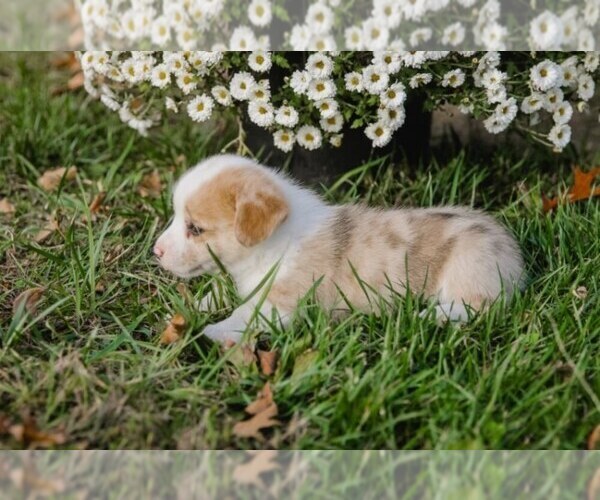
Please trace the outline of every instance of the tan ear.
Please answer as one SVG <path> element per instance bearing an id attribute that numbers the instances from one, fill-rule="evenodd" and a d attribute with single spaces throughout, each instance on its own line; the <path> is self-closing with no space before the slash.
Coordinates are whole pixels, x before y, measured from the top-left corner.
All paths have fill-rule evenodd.
<path id="1" fill-rule="evenodd" d="M 280 224 L 284 222 L 289 213 L 289 207 L 280 189 L 265 175 L 253 172 L 242 184 L 236 198 L 235 231 L 236 237 L 241 244 L 247 247 L 251 247 L 256 245 L 270 237 Z"/>

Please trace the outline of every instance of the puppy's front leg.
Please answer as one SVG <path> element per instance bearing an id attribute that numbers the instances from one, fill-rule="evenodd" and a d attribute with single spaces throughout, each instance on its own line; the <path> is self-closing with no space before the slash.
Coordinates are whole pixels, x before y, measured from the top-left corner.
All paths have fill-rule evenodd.
<path id="1" fill-rule="evenodd" d="M 209 338 L 215 341 L 222 343 L 229 341 L 239 343 L 245 330 L 251 321 L 256 320 L 258 326 L 265 326 L 265 318 L 269 318 L 273 310 L 273 306 L 267 300 L 262 306 L 259 312 L 255 303 L 247 303 L 234 310 L 231 316 L 220 322 L 206 327 L 203 333 Z M 279 316 L 283 324 L 287 324 L 289 315 Z"/>

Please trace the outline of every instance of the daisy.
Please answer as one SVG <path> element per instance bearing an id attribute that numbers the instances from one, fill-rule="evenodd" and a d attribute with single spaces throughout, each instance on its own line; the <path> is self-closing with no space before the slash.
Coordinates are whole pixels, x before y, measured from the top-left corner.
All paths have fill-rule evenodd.
<path id="1" fill-rule="evenodd" d="M 379 121 L 370 125 L 365 129 L 365 133 L 368 138 L 372 141 L 374 147 L 383 147 L 387 145 L 391 141 L 392 135 L 392 131 L 388 125 L 380 121 Z"/>
<path id="2" fill-rule="evenodd" d="M 306 69 L 312 78 L 326 78 L 330 76 L 333 70 L 333 62 L 331 58 L 321 53 L 316 53 L 309 56 L 306 65 Z"/>
<path id="3" fill-rule="evenodd" d="M 530 28 L 530 36 L 533 42 L 534 46 L 537 50 L 555 50 L 561 46 L 563 37 L 563 31 L 562 20 L 552 12 L 547 10 L 531 21 Z"/>
<path id="4" fill-rule="evenodd" d="M 332 147 L 337 148 L 341 147 L 343 140 L 344 135 L 342 134 L 335 134 L 330 137 L 329 142 Z"/>
<path id="5" fill-rule="evenodd" d="M 424 62 L 426 61 L 426 57 L 424 51 L 407 51 L 402 54 L 401 58 L 404 65 L 413 68 L 417 68 L 421 67 Z"/>
<path id="6" fill-rule="evenodd" d="M 308 50 L 312 51 L 329 52 L 334 51 L 338 48 L 334 37 L 330 35 L 320 35 L 318 34 L 311 37 L 308 42 Z"/>
<path id="7" fill-rule="evenodd" d="M 273 124 L 274 118 L 274 114 L 273 107 L 270 103 L 261 101 L 256 101 L 254 100 L 249 102 L 248 109 L 248 113 L 251 121 L 257 125 L 264 128 L 268 127 Z"/>
<path id="8" fill-rule="evenodd" d="M 557 151 L 563 150 L 566 145 L 570 142 L 571 138 L 571 126 L 564 124 L 557 124 L 553 126 L 548 135 L 548 138 L 552 143 L 555 147 Z"/>
<path id="9" fill-rule="evenodd" d="M 299 115 L 295 108 L 291 106 L 281 106 L 277 111 L 275 118 L 276 123 L 285 127 L 292 128 L 296 126 L 299 119 Z"/>
<path id="10" fill-rule="evenodd" d="M 109 109 L 113 111 L 117 111 L 121 108 L 121 104 L 111 97 L 103 93 L 100 97 L 101 102 Z"/>
<path id="11" fill-rule="evenodd" d="M 163 58 L 163 59 L 168 68 L 170 72 L 176 74 L 174 75 L 179 75 L 189 70 L 189 66 L 188 62 L 182 52 L 165 52 Z"/>
<path id="12" fill-rule="evenodd" d="M 187 109 L 189 115 L 194 121 L 199 122 L 203 122 L 209 119 L 212 114 L 213 109 L 214 105 L 214 101 L 208 95 L 204 94 L 193 98 L 189 103 Z"/>
<path id="13" fill-rule="evenodd" d="M 225 86 L 219 85 L 212 88 L 211 93 L 216 102 L 224 106 L 230 106 L 233 101 L 232 97 L 228 89 Z"/>
<path id="14" fill-rule="evenodd" d="M 295 138 L 294 133 L 290 130 L 278 130 L 273 134 L 274 141 L 274 145 L 279 149 L 285 152 L 291 152 L 295 143 Z"/>
<path id="15" fill-rule="evenodd" d="M 308 9 L 306 14 L 305 23 L 314 34 L 324 34 L 329 33 L 333 25 L 334 17 L 333 11 L 329 7 L 322 3 L 313 3 Z"/>
<path id="16" fill-rule="evenodd" d="M 501 86 L 492 88 L 486 90 L 486 96 L 489 103 L 499 103 L 507 99 L 507 92 L 505 86 Z"/>
<path id="17" fill-rule="evenodd" d="M 162 89 L 169 85 L 171 81 L 171 75 L 166 64 L 161 64 L 154 67 L 151 74 L 151 84 L 154 86 Z"/>
<path id="18" fill-rule="evenodd" d="M 229 49 L 233 51 L 250 51 L 255 49 L 257 44 L 256 36 L 253 31 L 249 28 L 245 26 L 240 26 L 235 28 L 230 38 Z"/>
<path id="19" fill-rule="evenodd" d="M 179 110 L 177 104 L 174 99 L 170 97 L 166 97 L 165 100 L 165 107 L 166 109 L 175 113 L 178 113 Z"/>
<path id="20" fill-rule="evenodd" d="M 399 26 L 402 16 L 402 11 L 399 3 L 395 0 L 374 0 L 373 7 L 372 16 L 380 21 L 389 29 L 393 29 Z"/>
<path id="21" fill-rule="evenodd" d="M 502 86 L 504 82 L 508 77 L 507 73 L 502 72 L 494 68 L 492 68 L 487 70 L 482 74 L 480 83 L 484 88 L 489 89 L 494 89 Z"/>
<path id="22" fill-rule="evenodd" d="M 244 72 L 239 72 L 234 75 L 230 83 L 230 90 L 231 94 L 235 99 L 240 100 L 245 100 L 249 99 L 252 91 L 256 84 L 254 77 L 250 73 Z"/>
<path id="23" fill-rule="evenodd" d="M 433 77 L 430 73 L 418 73 L 413 76 L 409 81 L 409 85 L 413 90 L 420 87 L 426 85 L 431 82 Z"/>
<path id="24" fill-rule="evenodd" d="M 541 93 L 534 92 L 523 100 L 521 104 L 521 111 L 527 114 L 531 114 L 538 111 L 543 108 L 544 101 L 544 97 Z"/>
<path id="25" fill-rule="evenodd" d="M 272 10 L 270 1 L 266 0 L 252 0 L 248 8 L 248 17 L 251 23 L 256 26 L 260 27 L 264 27 L 270 24 L 272 20 Z"/>
<path id="26" fill-rule="evenodd" d="M 582 101 L 587 101 L 592 98 L 595 92 L 595 83 L 593 78 L 589 74 L 583 73 L 578 77 L 577 82 L 577 94 Z"/>
<path id="27" fill-rule="evenodd" d="M 503 121 L 501 117 L 494 113 L 483 122 L 484 127 L 488 132 L 493 134 L 497 134 L 503 131 L 507 128 L 508 124 Z"/>
<path id="28" fill-rule="evenodd" d="M 530 71 L 530 76 L 532 84 L 534 88 L 541 91 L 545 91 L 553 87 L 561 84 L 562 80 L 562 68 L 555 63 L 549 60 L 545 60 L 532 67 Z"/>
<path id="29" fill-rule="evenodd" d="M 160 46 L 164 46 L 171 38 L 171 31 L 168 19 L 164 15 L 155 19 L 152 24 L 151 33 L 151 39 L 153 44 Z"/>
<path id="30" fill-rule="evenodd" d="M 595 72 L 598 67 L 600 63 L 600 54 L 597 52 L 588 52 L 584 57 L 583 63 L 585 68 L 588 72 Z"/>
<path id="31" fill-rule="evenodd" d="M 305 71 L 296 70 L 292 74 L 290 81 L 290 85 L 296 94 L 303 95 L 308 91 L 309 85 L 311 81 L 310 75 Z"/>
<path id="32" fill-rule="evenodd" d="M 322 135 L 321 131 L 317 128 L 313 126 L 307 125 L 303 125 L 297 132 L 297 140 L 300 145 L 305 148 L 309 150 L 315 150 L 321 147 L 322 143 Z"/>
<path id="33" fill-rule="evenodd" d="M 365 89 L 368 92 L 372 94 L 380 94 L 383 90 L 387 88 L 389 81 L 389 75 L 385 72 L 385 68 L 381 66 L 370 65 L 363 69 L 362 74 L 363 85 Z"/>
<path id="34" fill-rule="evenodd" d="M 385 66 L 387 74 L 394 74 L 398 72 L 402 66 L 402 62 L 400 56 L 397 51 L 391 51 L 379 51 L 375 52 L 372 60 L 372 64 L 378 66 Z"/>
<path id="35" fill-rule="evenodd" d="M 394 130 L 397 129 L 403 125 L 406 117 L 405 109 L 401 106 L 393 108 L 380 108 L 378 111 L 378 119 L 384 123 L 385 123 Z"/>
<path id="36" fill-rule="evenodd" d="M 565 124 L 569 122 L 572 117 L 573 113 L 573 109 L 571 105 L 568 101 L 564 101 L 559 104 L 556 107 L 553 114 L 553 119 L 556 124 Z"/>
<path id="37" fill-rule="evenodd" d="M 271 96 L 269 85 L 270 85 L 268 80 L 262 80 L 256 84 L 251 91 L 249 99 L 253 100 L 266 102 L 270 100 Z"/>
<path id="38" fill-rule="evenodd" d="M 128 59 L 122 64 L 121 69 L 123 75 L 126 80 L 131 83 L 136 83 L 140 82 L 143 78 L 142 66 L 139 61 L 138 61 L 133 58 Z"/>
<path id="39" fill-rule="evenodd" d="M 308 96 L 312 101 L 317 101 L 328 98 L 334 97 L 336 88 L 334 82 L 328 79 L 315 79 L 310 82 L 308 89 Z"/>
<path id="40" fill-rule="evenodd" d="M 187 95 L 193 91 L 197 88 L 198 83 L 196 79 L 193 74 L 186 72 L 180 74 L 177 78 L 177 84 L 184 94 Z"/>
<path id="41" fill-rule="evenodd" d="M 248 58 L 248 63 L 250 67 L 253 71 L 261 73 L 269 71 L 271 69 L 272 65 L 271 55 L 267 52 L 263 51 L 253 51 Z"/>
<path id="42" fill-rule="evenodd" d="M 344 33 L 345 43 L 345 50 L 358 51 L 363 50 L 364 46 L 363 37 L 363 30 L 356 26 L 351 27 L 346 29 Z"/>
<path id="43" fill-rule="evenodd" d="M 409 38 L 409 43 L 411 47 L 415 47 L 430 40 L 432 36 L 432 29 L 424 27 L 425 28 L 418 28 L 412 32 Z"/>
<path id="44" fill-rule="evenodd" d="M 340 132 L 342 130 L 344 122 L 343 118 L 341 114 L 336 112 L 332 115 L 328 117 L 323 117 L 320 121 L 320 126 L 325 132 L 334 133 Z"/>
<path id="45" fill-rule="evenodd" d="M 328 98 L 320 101 L 316 102 L 317 109 L 318 109 L 322 118 L 328 118 L 332 116 L 337 113 L 339 106 L 337 102 L 334 99 Z"/>
<path id="46" fill-rule="evenodd" d="M 459 45 L 464 41 L 465 37 L 465 28 L 461 22 L 457 22 L 450 25 L 445 28 L 442 34 L 442 38 L 441 43 L 444 45 L 448 45 L 455 46 Z"/>
<path id="47" fill-rule="evenodd" d="M 289 42 L 291 46 L 293 51 L 305 51 L 308 47 L 309 42 L 311 35 L 310 31 L 308 27 L 304 25 L 297 25 L 299 24 L 293 26 L 290 35 Z"/>
<path id="48" fill-rule="evenodd" d="M 405 102 L 407 96 L 403 84 L 399 82 L 395 82 L 397 83 L 392 84 L 389 88 L 380 94 L 380 101 L 382 105 L 386 107 L 393 108 L 400 106 L 401 104 Z"/>
<path id="49" fill-rule="evenodd" d="M 362 75 L 357 72 L 351 72 L 346 74 L 344 78 L 345 82 L 345 86 L 346 90 L 353 92 L 360 92 L 363 90 L 363 86 Z"/>
<path id="50" fill-rule="evenodd" d="M 558 87 L 550 88 L 546 93 L 544 97 L 544 108 L 549 112 L 554 112 L 557 106 L 562 102 L 564 98 L 564 94 L 562 90 Z"/>
<path id="51" fill-rule="evenodd" d="M 566 60 L 561 63 L 562 70 L 563 74 L 563 86 L 570 88 L 573 88 L 577 86 L 577 79 L 578 75 L 577 64 L 577 56 L 572 56 Z"/>
<path id="52" fill-rule="evenodd" d="M 501 103 L 495 108 L 495 114 L 507 125 L 511 123 L 517 115 L 518 107 L 516 103 L 516 98 L 512 97 Z"/>
<path id="53" fill-rule="evenodd" d="M 448 72 L 444 75 L 441 83 L 443 87 L 447 87 L 456 88 L 462 85 L 465 81 L 465 76 L 464 72 L 460 69 L 456 69 Z"/>
<path id="54" fill-rule="evenodd" d="M 362 26 L 364 46 L 373 51 L 382 50 L 387 46 L 389 39 L 389 30 L 383 25 L 379 19 L 371 18 L 364 22 Z"/>

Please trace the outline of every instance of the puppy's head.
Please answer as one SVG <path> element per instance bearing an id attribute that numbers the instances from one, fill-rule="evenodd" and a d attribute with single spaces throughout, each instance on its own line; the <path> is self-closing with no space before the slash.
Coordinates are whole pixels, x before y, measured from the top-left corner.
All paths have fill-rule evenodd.
<path id="1" fill-rule="evenodd" d="M 289 209 L 285 197 L 266 169 L 242 158 L 230 156 L 221 156 L 207 160 L 185 174 L 177 184 L 173 198 L 175 212 L 173 221 L 157 241 L 154 251 L 162 267 L 180 277 L 189 278 L 217 270 L 212 252 L 224 265 L 228 266 L 243 259 L 256 250 L 256 246 L 268 239 L 287 217 Z"/>

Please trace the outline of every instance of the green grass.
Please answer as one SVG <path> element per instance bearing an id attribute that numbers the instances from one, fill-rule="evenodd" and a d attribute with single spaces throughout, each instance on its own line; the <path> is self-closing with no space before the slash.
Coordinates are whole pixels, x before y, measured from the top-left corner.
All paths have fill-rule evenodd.
<path id="1" fill-rule="evenodd" d="M 447 161 L 413 171 L 384 159 L 365 166 L 344 178 L 325 195 L 333 201 L 365 200 L 375 205 L 461 203 L 488 209 L 509 226 L 523 246 L 530 278 L 527 289 L 503 309 L 498 305 L 462 328 L 436 326 L 416 316 L 423 303 L 419 298 L 398 299 L 393 309 L 378 316 L 358 314 L 336 324 L 308 300 L 291 327 L 261 334 L 261 345 L 281 351 L 278 371 L 270 378 L 282 425 L 265 433 L 265 442 L 235 438 L 231 430 L 266 381 L 255 366 L 244 367 L 200 335 L 203 326 L 224 315 L 201 315 L 177 290 L 177 280 L 159 270 L 149 257 L 153 241 L 170 218 L 169 188 L 180 173 L 199 160 L 218 151 L 233 135 L 223 128 L 211 133 L 185 124 L 171 124 L 149 139 L 142 139 L 119 123 L 118 118 L 81 93 L 50 97 L 49 89 L 63 76 L 47 70 L 41 57 L 20 58 L 2 55 L 0 83 L 0 198 L 6 196 L 18 207 L 14 219 L 0 218 L 0 412 L 16 422 L 29 411 L 43 429 L 65 428 L 68 447 L 111 448 L 518 448 L 583 448 L 588 434 L 600 421 L 600 208 L 597 199 L 561 208 L 549 216 L 540 213 L 541 193 L 569 175 L 562 162 L 538 150 L 509 152 L 482 159 L 462 151 Z M 49 195 L 36 186 L 36 179 L 44 170 L 62 165 L 79 167 L 78 180 Z M 190 324 L 182 341 L 166 348 L 157 343 L 167 315 L 181 311 Z M 47 288 L 35 318 L 12 313 L 12 301 L 22 290 L 41 286 Z M 136 191 L 141 178 L 157 167 L 166 186 L 160 199 L 141 199 Z M 196 299 L 214 282 L 235 302 L 235 297 L 223 277 L 192 280 L 186 285 Z M 31 240 L 50 212 L 60 220 L 61 230 L 39 246 Z M 87 207 L 98 190 L 107 191 L 106 210 L 92 220 Z M 6 435 L 0 437 L 1 449 L 20 446 Z M 587 287 L 587 298 L 578 298 L 573 292 L 579 286 Z"/>

